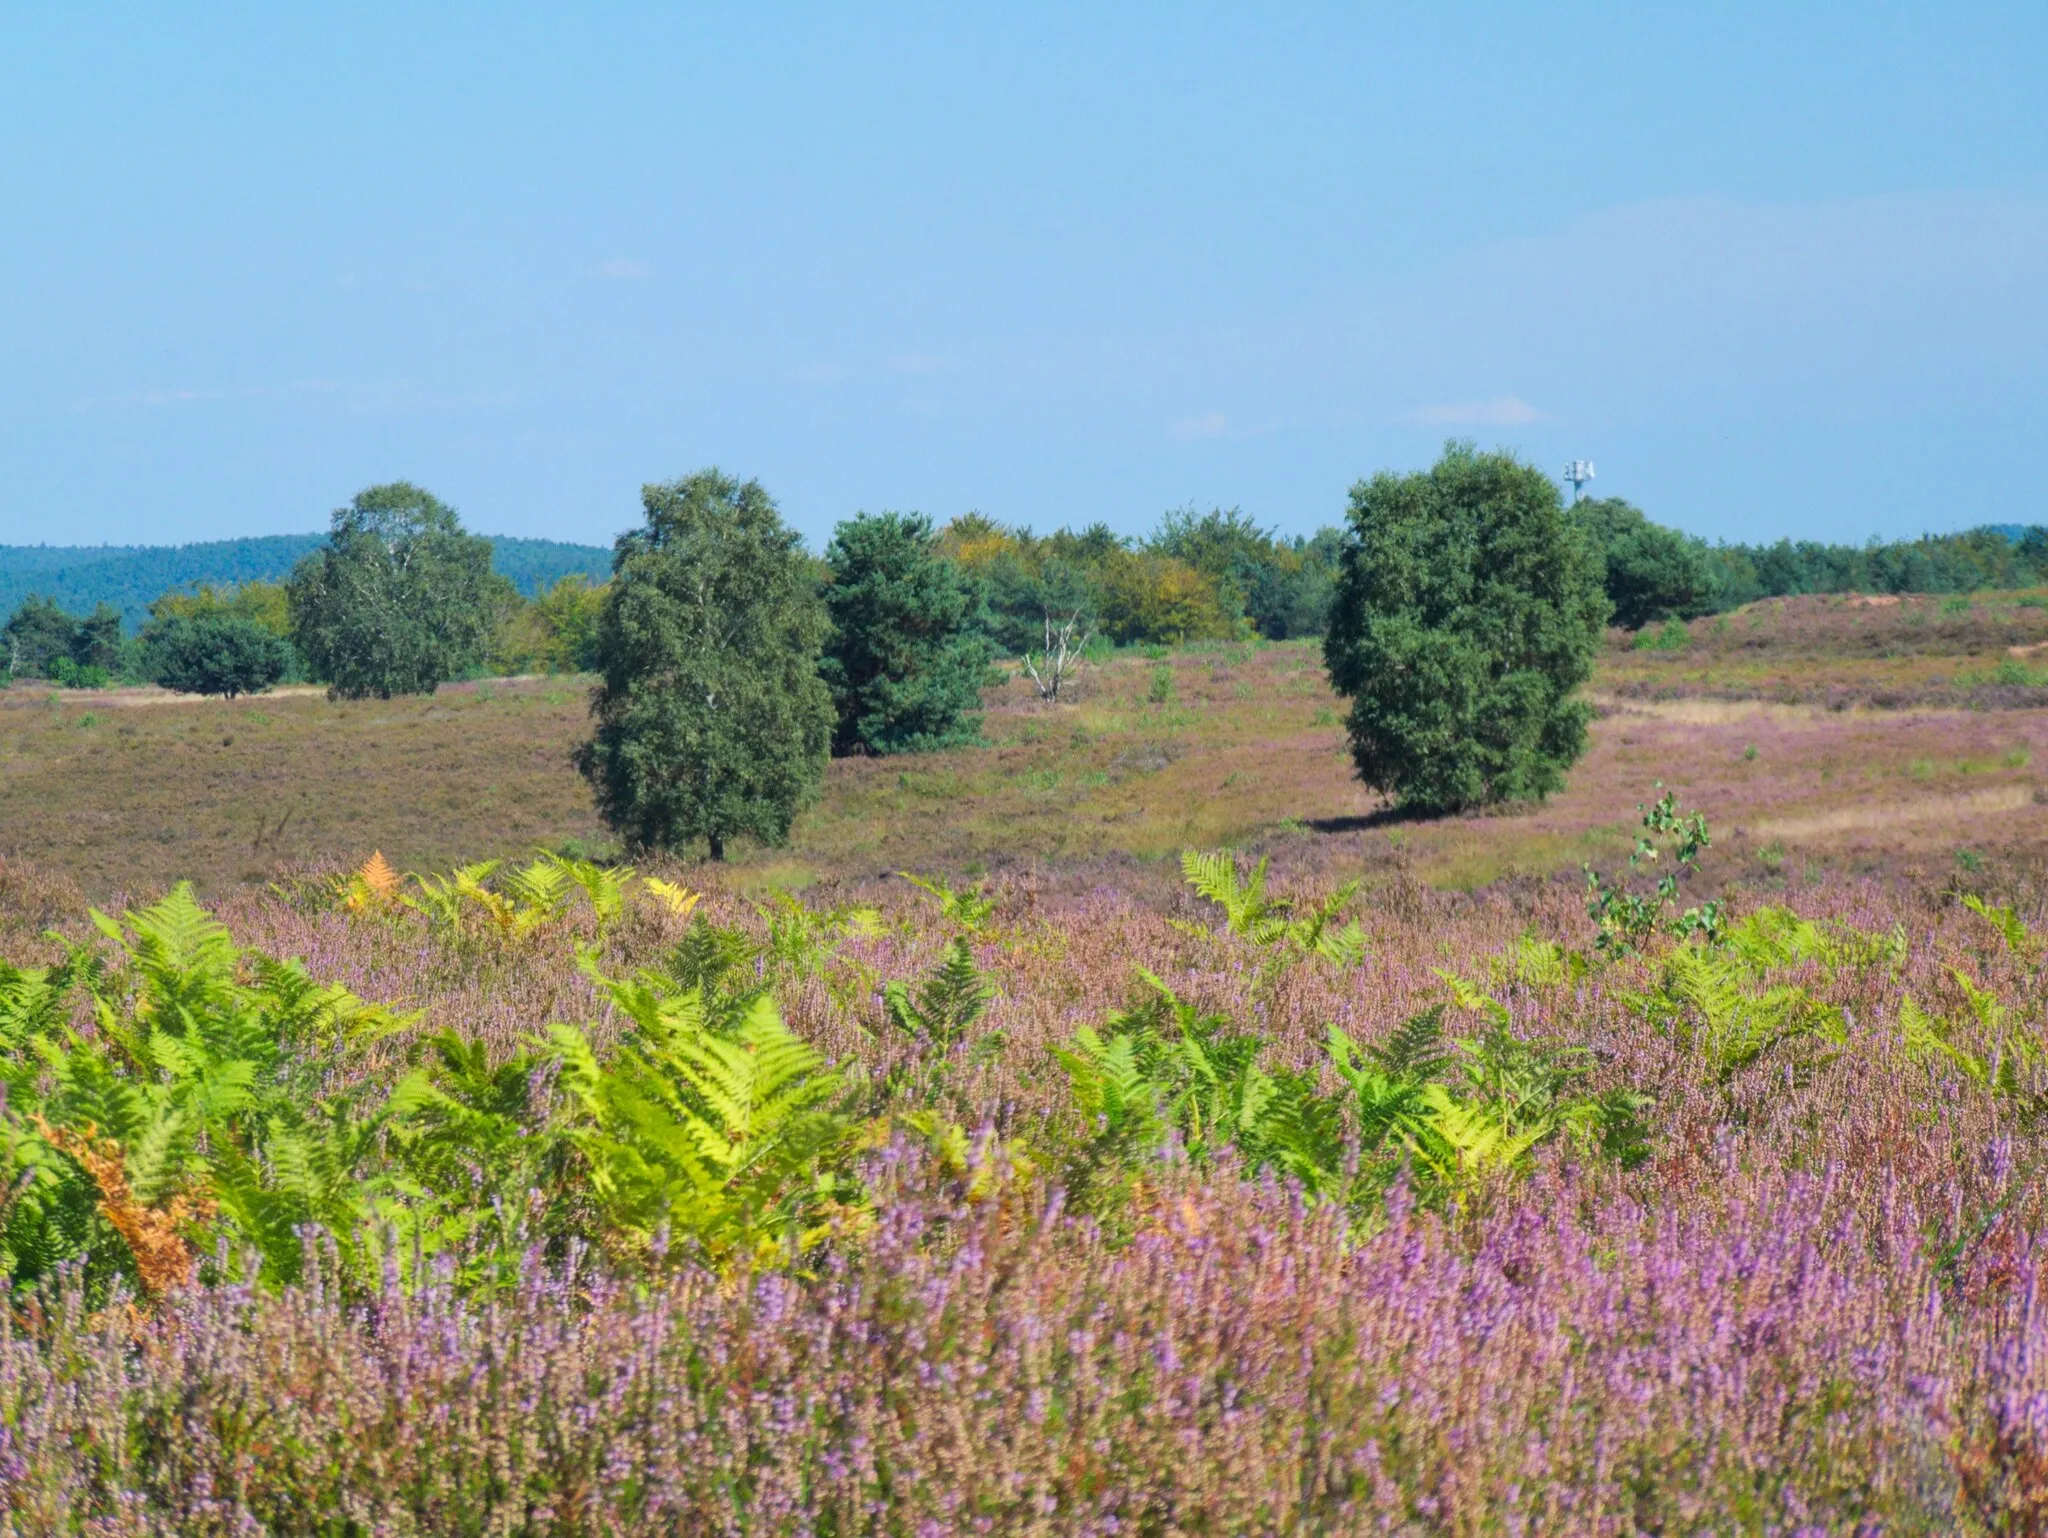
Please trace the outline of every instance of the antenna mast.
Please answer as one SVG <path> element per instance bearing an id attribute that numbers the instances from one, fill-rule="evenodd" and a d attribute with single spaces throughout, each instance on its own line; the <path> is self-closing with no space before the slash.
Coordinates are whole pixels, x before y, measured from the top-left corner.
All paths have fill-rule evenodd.
<path id="1" fill-rule="evenodd" d="M 1563 477 L 1573 488 L 1573 503 L 1583 500 L 1583 486 L 1595 478 L 1594 464 L 1589 460 L 1574 460 L 1567 463 Z"/>

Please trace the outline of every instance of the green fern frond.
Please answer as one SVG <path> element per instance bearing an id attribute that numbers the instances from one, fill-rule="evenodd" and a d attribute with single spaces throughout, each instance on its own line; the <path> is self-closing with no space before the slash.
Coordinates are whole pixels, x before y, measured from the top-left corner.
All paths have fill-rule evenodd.
<path id="1" fill-rule="evenodd" d="M 160 902 L 125 916 L 136 937 L 130 949 L 135 960 L 151 975 L 165 974 L 182 978 L 185 974 L 202 973 L 215 978 L 231 975 L 239 952 L 228 929 L 199 904 L 189 882 L 179 882 Z"/>
<path id="2" fill-rule="evenodd" d="M 1528 986 L 1541 988 L 1567 986 L 1581 980 L 1591 968 L 1586 955 L 1531 933 L 1525 933 L 1518 937 L 1514 949 L 1505 956 L 1491 959 L 1490 969 L 1496 980 L 1512 979 Z"/>
<path id="3" fill-rule="evenodd" d="M 898 982 L 885 988 L 885 1004 L 894 1023 L 908 1034 L 921 1035 L 943 1049 L 958 1041 L 983 1015 L 996 990 L 978 968 L 966 939 L 954 938 L 944 958 L 912 996 L 908 988 Z"/>
<path id="4" fill-rule="evenodd" d="M 1445 982 L 1457 1006 L 1478 1013 L 1495 1029 L 1507 1029 L 1511 1023 L 1511 1014 L 1506 1005 L 1467 979 L 1446 969 L 1438 968 L 1435 974 Z"/>
<path id="5" fill-rule="evenodd" d="M 1731 955 L 1754 974 L 1827 955 L 1831 949 L 1828 937 L 1818 925 L 1778 906 L 1765 906 L 1726 928 L 1724 942 Z"/>
<path id="6" fill-rule="evenodd" d="M 561 918 L 577 885 L 565 863 L 555 856 L 543 851 L 527 864 L 510 872 L 502 881 L 504 895 L 512 900 L 517 918 L 530 928 Z"/>
<path id="7" fill-rule="evenodd" d="M 1445 1005 L 1436 1004 L 1408 1017 L 1381 1041 L 1363 1049 L 1365 1056 L 1384 1074 L 1391 1078 L 1421 1081 L 1440 1077 L 1449 1071 L 1455 1059 L 1444 1032 Z"/>
<path id="8" fill-rule="evenodd" d="M 938 878 L 925 878 L 902 870 L 897 874 L 935 899 L 943 918 L 972 933 L 980 933 L 986 928 L 995 908 L 995 899 L 984 894 L 985 882 L 978 882 L 971 888 L 957 891 Z"/>
<path id="9" fill-rule="evenodd" d="M 1911 995 L 1905 995 L 1900 1004 L 1899 1023 L 1905 1048 L 1910 1058 L 1923 1063 L 1943 1062 L 1961 1071 L 1966 1078 L 1981 1086 L 1989 1084 L 1991 1075 L 1986 1061 L 1955 1042 L 1948 1022 L 1927 1014 Z"/>
<path id="10" fill-rule="evenodd" d="M 631 866 L 606 866 L 590 860 L 563 856 L 543 851 L 542 856 L 580 890 L 590 907 L 600 933 L 609 929 L 624 912 L 628 890 L 635 876 Z"/>
<path id="11" fill-rule="evenodd" d="M 1188 850 L 1180 856 L 1184 882 L 1199 896 L 1223 909 L 1226 931 L 1269 944 L 1282 933 L 1284 917 L 1291 907 L 1285 899 L 1268 899 L 1265 891 L 1269 859 L 1263 856 L 1248 875 L 1240 879 L 1235 854 L 1230 850 L 1201 851 Z"/>
<path id="12" fill-rule="evenodd" d="M 844 1144 L 846 1124 L 828 1109 L 840 1082 L 819 1053 L 784 1025 L 770 998 L 756 997 L 730 1032 L 711 1028 L 699 994 L 661 999 L 652 1030 L 643 1029 L 604 1063 L 581 1032 L 567 1025 L 550 1028 L 563 1088 L 581 1109 L 583 1123 L 570 1132 L 586 1158 L 591 1185 L 616 1226 L 645 1237 L 664 1223 L 718 1255 L 801 1230 L 805 1192 L 815 1190 L 819 1161 Z"/>
<path id="13" fill-rule="evenodd" d="M 1366 942 L 1362 927 L 1356 920 L 1340 928 L 1335 923 L 1356 895 L 1361 883 L 1354 881 L 1344 884 L 1302 918 L 1287 921 L 1281 935 L 1293 949 L 1304 955 L 1314 955 L 1335 965 L 1346 967 L 1359 964 L 1364 958 Z"/>
<path id="14" fill-rule="evenodd" d="M 2042 948 L 2013 907 L 2004 905 L 1995 906 L 1987 904 L 1981 897 L 1971 894 L 1962 898 L 1963 905 L 1993 926 L 2012 952 L 2030 960 L 2037 958 Z"/>

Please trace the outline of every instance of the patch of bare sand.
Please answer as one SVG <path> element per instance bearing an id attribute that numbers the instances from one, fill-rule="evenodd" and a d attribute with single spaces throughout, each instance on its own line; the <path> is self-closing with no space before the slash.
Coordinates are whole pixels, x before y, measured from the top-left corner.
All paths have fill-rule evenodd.
<path id="1" fill-rule="evenodd" d="M 1902 802 L 1867 802 L 1842 806 L 1811 814 L 1770 819 L 1750 824 L 1747 831 L 1753 838 L 1804 840 L 1873 829 L 1947 822 L 1960 824 L 2032 805 L 2034 790 L 2028 783 L 2009 783 L 1963 794 L 1924 797 Z"/>
<path id="2" fill-rule="evenodd" d="M 1914 705 L 1897 709 L 1859 704 L 1842 710 L 1816 703 L 1795 703 L 1758 699 L 1689 698 L 1669 700 L 1647 700 L 1592 694 L 1589 698 L 1605 718 L 1632 716 L 1694 726 L 1718 726 L 1759 719 L 1791 723 L 1811 722 L 1823 718 L 1835 721 L 1886 718 L 1932 719 L 1972 714 L 1956 708 Z"/>
<path id="3" fill-rule="evenodd" d="M 1592 702 L 1606 716 L 1648 718 L 1686 725 L 1719 725 L 1759 718 L 1798 722 L 1808 721 L 1824 716 L 1839 717 L 1860 712 L 1830 711 L 1819 705 L 1750 699 L 1730 700 L 1699 698 L 1668 700 L 1644 700 L 1607 696 L 1592 696 Z"/>
<path id="4" fill-rule="evenodd" d="M 122 709 L 164 705 L 194 705 L 218 700 L 218 696 L 180 693 L 152 686 L 140 686 L 93 690 L 10 691 L 0 698 L 0 705 L 10 708 L 44 705 L 54 692 L 63 704 L 96 709 L 105 708 Z M 326 695 L 325 687 L 316 685 L 277 686 L 259 695 L 239 696 L 241 700 L 268 699 Z"/>

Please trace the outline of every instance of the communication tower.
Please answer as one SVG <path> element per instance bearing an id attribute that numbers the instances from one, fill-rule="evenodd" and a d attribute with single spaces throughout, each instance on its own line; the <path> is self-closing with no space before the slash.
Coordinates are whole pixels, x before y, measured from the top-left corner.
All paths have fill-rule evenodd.
<path id="1" fill-rule="evenodd" d="M 1573 488 L 1574 493 L 1573 502 L 1583 499 L 1583 486 L 1595 478 L 1594 464 L 1588 460 L 1574 460 L 1567 463 L 1563 477 Z"/>

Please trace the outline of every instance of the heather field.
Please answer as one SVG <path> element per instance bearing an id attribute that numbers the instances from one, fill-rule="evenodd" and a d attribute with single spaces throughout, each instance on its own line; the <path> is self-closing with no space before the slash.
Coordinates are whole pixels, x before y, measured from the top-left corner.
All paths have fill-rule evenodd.
<path id="1" fill-rule="evenodd" d="M 1086 672 L 1075 703 L 1048 710 L 1022 678 L 990 692 L 982 746 L 910 757 L 836 759 L 821 803 L 798 821 L 789 849 L 737 852 L 735 877 L 753 889 L 802 889 L 909 868 L 969 875 L 1001 869 L 1055 882 L 1150 884 L 1181 848 L 1234 844 L 1374 881 L 1401 875 L 1467 890 L 1507 876 L 1546 877 L 1627 853 L 1637 805 L 1660 780 L 1712 819 L 1722 871 L 1771 882 L 1822 869 L 1880 870 L 1939 881 L 1959 860 L 2009 866 L 2048 853 L 2048 830 L 2033 809 L 2048 751 L 2048 687 L 1967 683 L 2003 667 L 2048 670 L 2048 654 L 2009 655 L 2048 633 L 2048 613 L 2016 595 L 1976 595 L 1968 612 L 1939 616 L 1949 598 L 1878 607 L 1832 598 L 1774 600 L 1690 627 L 1700 652 L 1644 651 L 1618 632 L 1596 668 L 1592 749 L 1560 796 L 1530 814 L 1393 823 L 1351 776 L 1341 720 L 1314 642 L 1121 652 Z M 606 841 L 568 757 L 588 728 L 586 683 L 570 677 L 449 684 L 430 697 L 331 702 L 315 689 L 208 702 L 151 690 L 0 692 L 0 854 L 70 877 L 98 902 L 153 894 L 180 878 L 216 894 L 293 867 L 349 865 L 380 849 L 402 871 Z M 1853 674 L 1871 699 L 1830 693 Z"/>
<path id="2" fill-rule="evenodd" d="M 1637 699 L 1760 699 L 1829 707 L 2035 709 L 2048 705 L 2048 593 L 2025 591 L 1943 595 L 1819 594 L 1762 600 L 1731 613 L 1653 627 L 1636 634 L 1616 633 L 1602 671 L 1606 688 Z"/>
<path id="3" fill-rule="evenodd" d="M 1612 645 L 1596 675 L 1594 745 L 1559 797 L 1519 816 L 1399 821 L 1355 786 L 1315 650 L 1295 644 L 1116 656 L 1057 710 L 1012 687 L 992 699 L 984 748 L 841 763 L 788 850 L 632 872 L 532 851 L 600 837 L 566 761 L 583 695 L 559 679 L 445 689 L 431 700 L 347 705 L 301 695 L 202 705 L 24 695 L 0 707 L 0 1048 L 9 1170 L 0 1235 L 18 1290 L 0 1325 L 0 1533 L 2024 1533 L 2048 1531 L 2048 1206 L 2042 805 L 2048 713 L 1969 681 L 2048 631 L 2040 609 L 1979 595 L 1967 614 L 1795 599 L 1693 624 L 1689 651 Z M 1659 781 L 1714 835 L 1668 911 L 1633 928 L 1589 915 L 1581 864 L 1618 876 Z M 1719 923 L 1683 938 L 1661 922 L 1718 897 Z"/>

